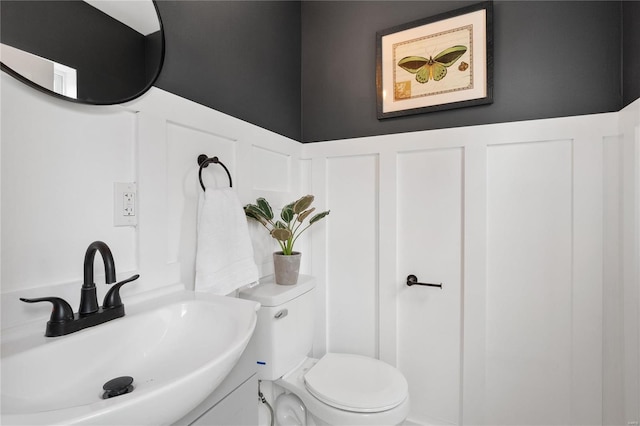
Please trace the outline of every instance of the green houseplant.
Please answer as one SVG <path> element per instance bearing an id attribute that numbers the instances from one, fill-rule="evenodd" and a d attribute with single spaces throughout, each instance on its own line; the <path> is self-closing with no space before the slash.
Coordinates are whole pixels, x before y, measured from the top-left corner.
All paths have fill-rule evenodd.
<path id="1" fill-rule="evenodd" d="M 301 234 L 312 225 L 327 216 L 331 211 L 324 211 L 311 216 L 316 207 L 310 207 L 314 200 L 314 195 L 306 195 L 282 208 L 279 220 L 275 218 L 273 210 L 267 200 L 263 198 L 258 198 L 255 204 L 249 204 L 244 207 L 246 216 L 257 221 L 267 229 L 271 236 L 280 244 L 281 251 L 274 253 L 274 260 L 276 283 L 281 284 L 296 284 L 301 254 L 293 250 L 295 243 Z M 285 272 L 281 269 L 287 267 L 291 268 Z M 283 262 L 287 266 L 282 266 Z"/>

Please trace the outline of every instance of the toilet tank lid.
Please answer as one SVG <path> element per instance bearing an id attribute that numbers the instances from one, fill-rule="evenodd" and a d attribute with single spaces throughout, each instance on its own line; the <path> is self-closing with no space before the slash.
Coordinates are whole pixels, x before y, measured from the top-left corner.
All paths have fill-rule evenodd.
<path id="1" fill-rule="evenodd" d="M 240 289 L 239 294 L 240 298 L 251 300 L 259 302 L 263 306 L 272 307 L 281 305 L 306 293 L 315 287 L 315 279 L 311 276 L 300 274 L 296 285 L 282 285 L 276 284 L 273 275 L 260 279 L 260 283 L 256 286 L 252 287 L 247 286 Z"/>

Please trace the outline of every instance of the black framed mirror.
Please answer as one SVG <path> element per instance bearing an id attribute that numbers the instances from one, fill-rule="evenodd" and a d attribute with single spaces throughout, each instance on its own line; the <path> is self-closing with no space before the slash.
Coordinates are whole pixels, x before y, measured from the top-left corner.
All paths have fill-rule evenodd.
<path id="1" fill-rule="evenodd" d="M 164 58 L 164 37 L 161 19 L 154 0 L 1 0 L 0 5 L 0 51 L 1 69 L 21 81 L 41 91 L 63 99 L 75 102 L 96 105 L 118 104 L 132 100 L 146 92 L 154 83 L 160 72 Z"/>

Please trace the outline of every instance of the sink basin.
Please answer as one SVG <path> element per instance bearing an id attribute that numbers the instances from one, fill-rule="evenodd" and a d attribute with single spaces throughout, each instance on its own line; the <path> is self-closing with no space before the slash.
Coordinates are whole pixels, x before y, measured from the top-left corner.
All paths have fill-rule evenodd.
<path id="1" fill-rule="evenodd" d="M 19 326 L 3 331 L 1 350 L 1 425 L 107 424 L 112 425 L 158 425 L 171 424 L 193 409 L 215 389 L 231 370 L 246 347 L 255 327 L 257 303 L 239 299 L 184 291 L 129 306 L 125 301 L 126 317 L 61 337 L 47 338 L 43 336 L 46 321 Z M 103 383 L 120 376 L 133 376 L 133 392 L 103 400 Z"/>

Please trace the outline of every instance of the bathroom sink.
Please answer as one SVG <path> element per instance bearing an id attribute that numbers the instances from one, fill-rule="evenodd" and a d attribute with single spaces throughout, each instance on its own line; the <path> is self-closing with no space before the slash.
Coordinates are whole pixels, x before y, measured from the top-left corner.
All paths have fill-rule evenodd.
<path id="1" fill-rule="evenodd" d="M 158 425 L 171 424 L 193 409 L 215 389 L 235 365 L 246 346 L 255 328 L 259 304 L 239 299 L 185 291 L 167 295 L 130 306 L 125 302 L 127 316 L 62 337 L 48 338 L 43 336 L 46 321 L 18 326 L 3 331 L 1 350 L 1 425 L 107 424 L 112 425 Z M 103 400 L 103 384 L 122 375 L 134 378 L 132 392 Z"/>

